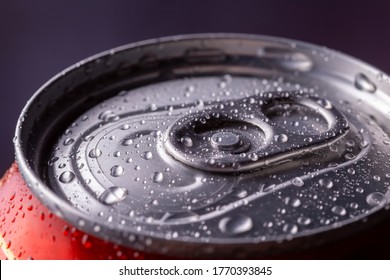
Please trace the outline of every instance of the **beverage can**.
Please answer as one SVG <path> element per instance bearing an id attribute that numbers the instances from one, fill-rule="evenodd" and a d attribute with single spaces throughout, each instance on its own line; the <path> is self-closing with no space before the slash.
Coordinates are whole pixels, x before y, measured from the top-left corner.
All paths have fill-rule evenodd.
<path id="1" fill-rule="evenodd" d="M 24 250 L 22 237 L 15 245 L 4 236 L 2 248 L 13 249 L 15 258 L 34 257 L 44 239 L 48 252 L 64 239 L 63 253 L 38 254 L 36 258 L 274 258 L 320 256 L 317 251 L 368 232 L 375 225 L 388 219 L 390 172 L 389 152 L 390 80 L 384 73 L 363 62 L 333 50 L 298 41 L 266 36 L 231 34 L 202 34 L 178 36 L 141 42 L 114 49 L 82 61 L 64 71 L 42 86 L 29 101 L 21 115 L 16 129 L 15 148 L 17 167 L 27 187 L 15 200 L 14 189 L 1 187 L 11 200 L 2 202 L 3 215 L 2 232 L 7 232 L 15 224 L 24 229 L 29 205 L 28 196 L 37 201 L 32 212 L 36 219 L 35 227 L 21 231 L 39 233 L 33 251 Z"/>

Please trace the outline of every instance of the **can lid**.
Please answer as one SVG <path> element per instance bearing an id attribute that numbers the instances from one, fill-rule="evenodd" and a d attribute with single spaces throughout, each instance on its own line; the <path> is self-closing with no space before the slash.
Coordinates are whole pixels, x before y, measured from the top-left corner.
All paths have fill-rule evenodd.
<path id="1" fill-rule="evenodd" d="M 15 141 L 16 155 L 22 174 L 32 190 L 53 211 L 80 229 L 116 243 L 148 251 L 187 256 L 189 251 L 201 257 L 225 254 L 244 256 L 275 253 L 315 244 L 319 236 L 329 240 L 337 235 L 353 232 L 357 222 L 384 215 L 389 200 L 390 166 L 388 159 L 389 132 L 386 126 L 390 110 L 390 80 L 374 68 L 347 56 L 324 48 L 289 40 L 262 36 L 214 34 L 183 36 L 149 41 L 118 48 L 83 61 L 55 77 L 41 88 L 28 103 L 19 120 Z"/>

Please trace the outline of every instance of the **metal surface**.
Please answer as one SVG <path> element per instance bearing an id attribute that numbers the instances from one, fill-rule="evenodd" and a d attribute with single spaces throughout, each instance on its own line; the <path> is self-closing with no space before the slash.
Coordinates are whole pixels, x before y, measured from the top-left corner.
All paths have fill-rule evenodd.
<path id="1" fill-rule="evenodd" d="M 174 255 L 215 256 L 223 254 L 246 256 L 274 254 L 316 244 L 318 238 L 328 241 L 337 236 L 349 234 L 370 224 L 361 221 L 373 221 L 380 216 L 385 216 L 389 196 L 390 168 L 388 158 L 389 130 L 386 126 L 390 113 L 389 85 L 387 76 L 368 65 L 328 49 L 294 41 L 269 37 L 219 34 L 182 36 L 134 44 L 107 52 L 77 64 L 43 86 L 30 101 L 21 116 L 16 135 L 16 156 L 23 175 L 33 192 L 53 211 L 80 229 L 99 237 L 142 250 Z"/>

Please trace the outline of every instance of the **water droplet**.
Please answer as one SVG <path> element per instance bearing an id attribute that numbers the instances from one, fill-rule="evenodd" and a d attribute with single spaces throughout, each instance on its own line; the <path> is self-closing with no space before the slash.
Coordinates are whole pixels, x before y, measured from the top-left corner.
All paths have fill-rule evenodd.
<path id="1" fill-rule="evenodd" d="M 365 148 L 370 144 L 366 141 L 363 141 L 359 144 L 360 148 L 363 148 L 361 149 Z"/>
<path id="2" fill-rule="evenodd" d="M 333 186 L 333 182 L 330 180 L 326 178 L 323 178 L 318 181 L 318 182 L 321 187 L 326 187 L 324 188 L 331 189 Z"/>
<path id="3" fill-rule="evenodd" d="M 119 177 L 120 176 L 124 173 L 124 169 L 123 167 L 119 165 L 116 165 L 112 167 L 111 170 L 111 176 L 115 177 Z"/>
<path id="4" fill-rule="evenodd" d="M 81 240 L 82 245 L 86 248 L 88 249 L 92 247 L 93 245 L 87 234 L 84 234 Z"/>
<path id="5" fill-rule="evenodd" d="M 319 99 L 317 102 L 319 105 L 326 109 L 332 109 L 332 107 L 333 107 L 331 102 L 329 100 L 323 99 Z"/>
<path id="6" fill-rule="evenodd" d="M 64 183 L 68 183 L 72 182 L 75 177 L 74 173 L 70 171 L 66 171 L 62 173 L 59 178 L 60 182 Z"/>
<path id="7" fill-rule="evenodd" d="M 240 214 L 230 217 L 226 217 L 221 219 L 218 225 L 219 230 L 222 232 L 229 235 L 236 235 L 244 233 L 250 231 L 253 227 L 253 222 L 251 218 L 247 216 Z"/>
<path id="8" fill-rule="evenodd" d="M 363 191 L 365 190 L 361 187 L 357 187 L 356 190 L 356 192 L 361 193 L 365 192 Z"/>
<path id="9" fill-rule="evenodd" d="M 104 203 L 108 205 L 113 205 L 111 204 L 117 203 L 123 200 L 127 197 L 128 193 L 128 192 L 125 188 L 114 186 L 105 190 L 99 198 L 102 203 Z"/>
<path id="10" fill-rule="evenodd" d="M 184 146 L 189 148 L 193 146 L 193 141 L 190 137 L 186 136 L 188 137 L 184 137 L 180 139 L 180 142 L 184 144 Z"/>
<path id="11" fill-rule="evenodd" d="M 385 197 L 382 193 L 378 192 L 372 192 L 374 193 L 370 193 L 366 198 L 366 201 L 369 205 L 373 207 L 378 206 L 384 203 L 385 201 Z"/>
<path id="12" fill-rule="evenodd" d="M 130 126 L 129 124 L 125 124 L 121 126 L 120 129 L 123 130 L 127 130 L 131 127 Z"/>
<path id="13" fill-rule="evenodd" d="M 64 140 L 63 144 L 66 146 L 71 145 L 73 142 L 74 144 L 74 139 L 72 138 L 68 138 Z"/>
<path id="14" fill-rule="evenodd" d="M 373 178 L 374 180 L 379 182 L 380 180 L 381 182 L 381 177 L 377 175 L 374 175 Z"/>
<path id="15" fill-rule="evenodd" d="M 301 205 L 301 201 L 297 198 L 292 198 L 288 197 L 284 199 L 285 204 L 288 205 L 292 206 L 293 207 L 299 207 Z"/>
<path id="16" fill-rule="evenodd" d="M 311 219 L 307 217 L 299 217 L 297 220 L 297 222 L 301 225 L 309 225 L 311 223 Z"/>
<path id="17" fill-rule="evenodd" d="M 119 116 L 113 112 L 109 110 L 103 112 L 99 115 L 99 119 L 104 121 L 105 122 L 114 122 L 119 120 Z"/>
<path id="18" fill-rule="evenodd" d="M 350 208 L 354 209 L 358 209 L 359 207 L 358 203 L 354 202 L 351 202 L 349 206 Z"/>
<path id="19" fill-rule="evenodd" d="M 115 151 L 113 154 L 114 157 L 120 157 L 121 155 L 120 151 Z"/>
<path id="20" fill-rule="evenodd" d="M 345 159 L 349 160 L 353 160 L 356 156 L 355 155 L 351 153 L 347 153 L 345 156 Z"/>
<path id="21" fill-rule="evenodd" d="M 241 189 L 241 190 L 239 189 L 234 191 L 233 190 L 232 195 L 235 197 L 239 198 L 243 198 L 247 196 L 248 194 L 249 193 L 245 190 Z"/>
<path id="22" fill-rule="evenodd" d="M 351 168 L 348 168 L 347 171 L 349 174 L 354 175 L 356 173 L 355 169 Z"/>
<path id="23" fill-rule="evenodd" d="M 87 142 L 93 139 L 95 137 L 92 135 L 84 135 L 86 136 L 82 136 L 83 141 Z"/>
<path id="24" fill-rule="evenodd" d="M 248 156 L 248 158 L 252 161 L 257 161 L 259 159 L 256 153 L 250 153 Z"/>
<path id="25" fill-rule="evenodd" d="M 50 166 L 54 163 L 60 158 L 58 157 L 52 157 L 49 161 L 48 163 Z"/>
<path id="26" fill-rule="evenodd" d="M 352 140 L 348 140 L 346 143 L 347 146 L 350 147 L 354 147 L 355 146 L 355 142 Z"/>
<path id="27" fill-rule="evenodd" d="M 344 207 L 337 205 L 333 207 L 332 207 L 331 211 L 335 214 L 341 216 L 345 216 L 347 213 L 346 209 Z"/>
<path id="28" fill-rule="evenodd" d="M 292 181 L 292 184 L 296 186 L 301 187 L 304 185 L 304 181 L 299 177 L 295 177 Z"/>
<path id="29" fill-rule="evenodd" d="M 95 149 L 91 149 L 89 153 L 89 157 L 94 158 L 99 158 L 97 157 L 101 156 L 102 152 L 97 148 L 93 148 Z"/>
<path id="30" fill-rule="evenodd" d="M 153 176 L 153 181 L 156 183 L 160 183 L 162 182 L 164 177 L 162 172 L 155 172 Z"/>
<path id="31" fill-rule="evenodd" d="M 129 146 L 133 144 L 133 139 L 126 139 L 122 141 L 122 145 L 125 146 Z"/>
<path id="32" fill-rule="evenodd" d="M 368 92 L 373 93 L 376 91 L 376 85 L 365 75 L 361 73 L 360 73 L 355 76 L 355 87 L 360 90 Z"/>
<path id="33" fill-rule="evenodd" d="M 145 151 L 142 155 L 143 158 L 147 160 L 149 160 L 153 158 L 153 156 L 152 152 L 148 151 L 146 153 Z"/>
<path id="34" fill-rule="evenodd" d="M 149 110 L 150 109 L 152 111 L 156 111 L 158 108 L 159 107 L 155 104 L 150 104 Z"/>
<path id="35" fill-rule="evenodd" d="M 298 226 L 294 224 L 285 224 L 283 227 L 283 232 L 290 234 L 296 234 L 298 231 Z"/>
<path id="36" fill-rule="evenodd" d="M 281 134 L 279 135 L 275 135 L 274 137 L 275 141 L 280 143 L 284 143 L 288 141 L 288 136 L 285 134 Z"/>

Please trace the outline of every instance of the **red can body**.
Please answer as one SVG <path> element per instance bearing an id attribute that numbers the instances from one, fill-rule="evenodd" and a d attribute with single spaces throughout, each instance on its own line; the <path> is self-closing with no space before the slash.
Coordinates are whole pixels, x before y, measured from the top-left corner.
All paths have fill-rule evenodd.
<path id="1" fill-rule="evenodd" d="M 96 238 L 80 231 L 60 218 L 55 215 L 44 206 L 30 191 L 19 172 L 16 162 L 11 167 L 4 175 L 0 182 L 0 218 L 1 246 L 0 259 L 116 259 L 154 259 L 159 258 L 157 255 L 146 254 Z"/>

